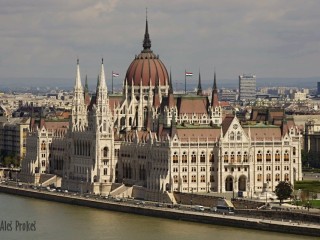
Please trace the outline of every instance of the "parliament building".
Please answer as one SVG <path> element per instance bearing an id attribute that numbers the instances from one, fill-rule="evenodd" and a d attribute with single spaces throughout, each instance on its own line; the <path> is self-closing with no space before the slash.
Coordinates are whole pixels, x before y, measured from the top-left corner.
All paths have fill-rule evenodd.
<path id="1" fill-rule="evenodd" d="M 30 121 L 30 133 L 27 139 L 27 153 L 22 165 L 21 180 L 42 184 L 53 178 L 61 183 L 62 188 L 71 190 L 105 195 L 116 193 L 128 196 L 134 194 L 145 199 L 155 199 L 160 193 L 172 200 L 173 192 L 216 193 L 240 192 L 244 196 L 261 193 L 264 189 L 273 192 L 279 181 L 288 181 L 292 183 L 302 179 L 301 150 L 302 135 L 292 120 L 278 113 L 270 113 L 271 119 L 258 120 L 242 121 L 235 115 L 225 114 L 218 98 L 217 80 L 214 72 L 211 96 L 204 95 L 202 88 L 200 72 L 196 94 L 177 94 L 173 92 L 171 73 L 167 71 L 166 66 L 152 50 L 148 27 L 147 19 L 142 49 L 129 66 L 124 79 L 122 94 L 109 94 L 106 82 L 104 65 L 102 60 L 100 73 L 97 82 L 95 94 L 89 95 L 87 85 L 84 87 L 81 80 L 79 59 L 77 62 L 72 109 L 69 121 L 51 122 L 44 119 Z"/>

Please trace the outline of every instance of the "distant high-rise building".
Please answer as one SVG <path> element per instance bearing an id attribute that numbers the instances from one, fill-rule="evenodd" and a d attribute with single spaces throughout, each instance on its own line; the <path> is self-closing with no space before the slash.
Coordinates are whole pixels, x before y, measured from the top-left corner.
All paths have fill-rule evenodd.
<path id="1" fill-rule="evenodd" d="M 240 101 L 253 100 L 256 98 L 256 76 L 254 75 L 248 75 L 244 74 L 239 76 L 239 99 Z"/>
<path id="2" fill-rule="evenodd" d="M 320 95 L 320 82 L 317 82 L 317 95 Z"/>

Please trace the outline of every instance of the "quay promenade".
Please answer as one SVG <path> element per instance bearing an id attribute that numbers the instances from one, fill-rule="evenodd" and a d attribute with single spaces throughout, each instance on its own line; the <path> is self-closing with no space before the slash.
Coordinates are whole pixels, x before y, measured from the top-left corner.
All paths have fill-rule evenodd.
<path id="1" fill-rule="evenodd" d="M 153 202 L 135 201 L 120 202 L 116 199 L 103 199 L 96 196 L 95 198 L 79 196 L 66 193 L 42 191 L 26 188 L 21 188 L 13 186 L 0 185 L 0 192 L 35 198 L 64 203 L 95 208 L 143 215 L 157 217 L 180 220 L 219 225 L 243 228 L 269 231 L 314 236 L 320 236 L 320 224 L 314 223 L 309 223 L 297 221 L 287 221 L 271 220 L 266 218 L 262 219 L 246 216 L 228 215 L 224 215 L 206 211 L 202 212 L 192 211 L 192 209 L 184 208 L 179 209 L 160 206 Z"/>

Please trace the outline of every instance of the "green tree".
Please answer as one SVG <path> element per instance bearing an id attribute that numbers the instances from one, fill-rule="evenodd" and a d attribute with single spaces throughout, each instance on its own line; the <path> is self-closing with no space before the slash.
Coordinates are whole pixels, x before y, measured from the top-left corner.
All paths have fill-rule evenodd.
<path id="1" fill-rule="evenodd" d="M 281 180 L 277 186 L 276 185 L 275 192 L 277 196 L 280 201 L 280 204 L 286 199 L 290 197 L 293 191 L 293 188 L 290 182 L 282 181 Z"/>

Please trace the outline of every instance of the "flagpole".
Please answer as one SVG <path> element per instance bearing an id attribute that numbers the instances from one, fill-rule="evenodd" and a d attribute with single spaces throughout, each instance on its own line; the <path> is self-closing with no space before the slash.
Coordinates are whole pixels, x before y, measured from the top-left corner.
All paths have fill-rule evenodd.
<path id="1" fill-rule="evenodd" d="M 186 68 L 185 70 L 185 95 L 186 93 Z"/>
<path id="2" fill-rule="evenodd" d="M 113 70 L 112 72 L 112 95 L 113 93 Z"/>

